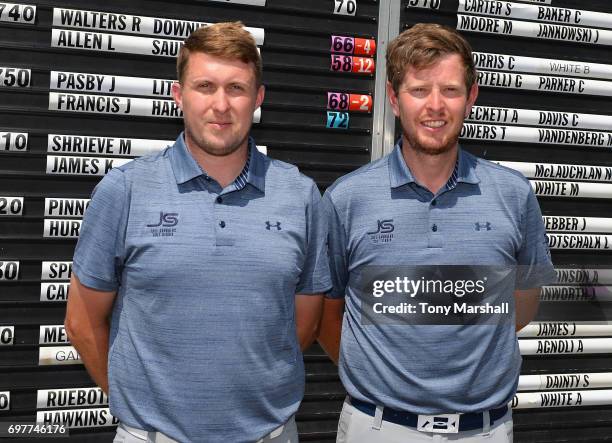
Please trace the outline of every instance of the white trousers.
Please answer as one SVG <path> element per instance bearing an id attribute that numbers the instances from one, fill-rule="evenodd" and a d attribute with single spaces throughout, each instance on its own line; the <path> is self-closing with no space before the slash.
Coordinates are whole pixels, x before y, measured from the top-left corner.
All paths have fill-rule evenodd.
<path id="1" fill-rule="evenodd" d="M 180 443 L 174 440 L 159 432 L 150 432 L 131 427 L 120 422 L 113 443 Z M 288 421 L 288 422 L 269 433 L 269 434 L 258 440 L 254 443 L 298 443 L 298 435 L 294 415 Z"/>
<path id="2" fill-rule="evenodd" d="M 377 429 L 375 418 L 356 409 L 345 399 L 338 426 L 337 443 L 431 443 L 450 442 L 473 443 L 513 443 L 513 424 L 511 410 L 503 417 L 495 422 L 487 433 L 480 429 L 449 434 L 432 433 L 419 431 L 414 428 L 385 421 L 380 422 L 380 429 Z"/>

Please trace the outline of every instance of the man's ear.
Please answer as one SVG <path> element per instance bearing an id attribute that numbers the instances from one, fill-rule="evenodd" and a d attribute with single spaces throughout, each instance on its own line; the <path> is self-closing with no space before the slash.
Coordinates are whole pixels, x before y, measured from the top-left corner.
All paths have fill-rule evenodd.
<path id="1" fill-rule="evenodd" d="M 181 84 L 177 81 L 176 81 L 172 83 L 171 87 L 171 91 L 173 98 L 175 102 L 179 107 L 182 111 L 182 88 Z"/>
<path id="2" fill-rule="evenodd" d="M 465 114 L 465 118 L 467 118 L 471 112 L 471 110 L 477 98 L 479 90 L 478 84 L 479 83 L 475 82 L 470 89 L 467 100 Z"/>
<path id="3" fill-rule="evenodd" d="M 395 116 L 398 117 L 400 116 L 399 110 L 398 99 L 397 95 L 392 85 L 388 80 L 386 83 L 386 89 L 387 95 Z"/>
<path id="4" fill-rule="evenodd" d="M 264 100 L 265 94 L 265 87 L 266 86 L 262 85 L 258 88 L 256 100 L 256 108 L 259 108 L 262 104 Z"/>

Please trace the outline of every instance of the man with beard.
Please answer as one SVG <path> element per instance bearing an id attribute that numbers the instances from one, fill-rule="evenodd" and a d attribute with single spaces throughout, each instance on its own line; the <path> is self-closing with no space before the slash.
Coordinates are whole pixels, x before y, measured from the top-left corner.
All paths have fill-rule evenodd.
<path id="1" fill-rule="evenodd" d="M 454 30 L 433 24 L 418 24 L 398 36 L 389 46 L 387 54 L 387 93 L 392 107 L 402 126 L 402 136 L 391 154 L 338 180 L 324 195 L 323 204 L 329 225 L 328 242 L 333 288 L 325 302 L 319 341 L 339 367 L 340 377 L 348 393 L 338 425 L 338 442 L 430 442 L 434 441 L 501 442 L 512 441 L 512 417 L 507 405 L 516 391 L 521 361 L 516 332 L 532 320 L 537 310 L 540 287 L 554 280 L 540 209 L 528 181 L 517 172 L 472 156 L 458 146 L 458 136 L 479 91 L 469 43 Z M 433 321 L 417 302 L 429 302 L 424 291 L 411 293 L 402 276 L 410 274 L 413 283 L 430 285 L 429 274 L 447 269 L 460 270 L 470 265 L 475 273 L 452 281 L 457 290 L 444 297 L 460 300 L 469 280 L 508 301 L 508 313 L 487 324 L 471 324 L 460 315 L 437 314 Z M 487 286 L 487 278 L 478 275 L 480 264 L 512 270 L 509 286 Z M 396 316 L 380 317 L 383 306 Z"/>
<path id="2" fill-rule="evenodd" d="M 301 351 L 316 338 L 323 292 L 331 288 L 324 235 L 319 214 L 320 194 L 313 181 L 288 164 L 271 159 L 259 152 L 249 133 L 254 112 L 263 102 L 262 62 L 253 38 L 239 23 L 222 23 L 198 29 L 186 40 L 177 60 L 178 82 L 171 87 L 174 98 L 184 115 L 185 131 L 163 152 L 135 160 L 109 172 L 96 188 L 85 216 L 75 255 L 65 325 L 72 344 L 77 348 L 93 380 L 109 395 L 111 413 L 121 420 L 115 442 L 297 442 L 294 416 L 304 392 L 304 369 Z"/>

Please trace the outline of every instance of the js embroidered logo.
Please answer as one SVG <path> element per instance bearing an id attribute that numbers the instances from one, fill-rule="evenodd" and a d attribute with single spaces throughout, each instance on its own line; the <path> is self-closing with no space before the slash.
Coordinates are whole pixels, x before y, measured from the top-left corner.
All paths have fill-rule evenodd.
<path id="1" fill-rule="evenodd" d="M 179 213 L 164 213 L 163 211 L 159 213 L 159 220 L 155 223 L 145 225 L 149 228 L 151 228 L 151 233 L 154 237 L 169 236 L 173 236 L 177 229 L 173 227 L 178 224 Z"/>
<path id="2" fill-rule="evenodd" d="M 393 219 L 388 219 L 384 220 L 377 220 L 377 226 L 376 230 L 371 232 L 366 232 L 372 242 L 376 244 L 379 243 L 386 243 L 390 242 L 393 238 L 394 226 Z"/>
<path id="3" fill-rule="evenodd" d="M 265 223 L 266 227 L 267 230 L 271 230 L 271 228 L 276 228 L 277 232 L 281 230 L 281 222 L 277 221 L 276 224 L 272 224 L 270 221 L 266 221 Z"/>
<path id="4" fill-rule="evenodd" d="M 478 231 L 485 231 L 483 230 L 490 231 L 492 228 L 491 223 L 489 222 L 482 223 L 476 222 L 475 225 L 475 230 Z"/>

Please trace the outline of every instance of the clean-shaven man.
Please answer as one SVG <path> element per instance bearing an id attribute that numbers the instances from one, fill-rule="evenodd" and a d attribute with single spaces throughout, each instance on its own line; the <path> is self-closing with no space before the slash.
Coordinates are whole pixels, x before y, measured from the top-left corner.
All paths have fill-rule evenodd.
<path id="1" fill-rule="evenodd" d="M 177 61 L 178 82 L 172 85 L 173 98 L 183 111 L 185 129 L 173 145 L 159 154 L 143 157 L 110 171 L 95 190 L 85 217 L 76 251 L 65 324 L 69 338 L 79 352 L 93 380 L 109 395 L 111 413 L 121 420 L 114 442 L 297 442 L 295 415 L 304 393 L 304 370 L 301 352 L 316 336 L 324 291 L 330 288 L 324 231 L 319 214 L 320 194 L 313 181 L 288 164 L 271 159 L 259 152 L 249 135 L 254 111 L 263 103 L 262 62 L 253 38 L 239 23 L 220 23 L 196 30 L 184 43 Z"/>

